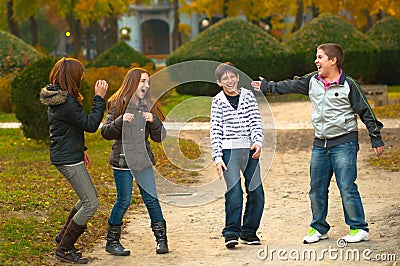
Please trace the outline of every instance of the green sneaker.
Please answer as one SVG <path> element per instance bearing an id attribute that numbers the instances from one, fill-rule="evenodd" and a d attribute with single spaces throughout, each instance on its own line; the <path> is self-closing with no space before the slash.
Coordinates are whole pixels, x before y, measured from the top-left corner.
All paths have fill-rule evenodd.
<path id="1" fill-rule="evenodd" d="M 362 229 L 351 229 L 348 235 L 344 236 L 342 239 L 347 242 L 350 243 L 354 243 L 364 241 L 368 241 L 369 239 L 369 233 L 366 231 Z"/>
<path id="2" fill-rule="evenodd" d="M 308 231 L 306 236 L 304 237 L 303 242 L 304 244 L 308 244 L 317 242 L 320 240 L 326 239 L 330 237 L 328 235 L 327 233 L 323 234 L 320 234 L 316 229 L 312 228 L 311 227 Z"/>

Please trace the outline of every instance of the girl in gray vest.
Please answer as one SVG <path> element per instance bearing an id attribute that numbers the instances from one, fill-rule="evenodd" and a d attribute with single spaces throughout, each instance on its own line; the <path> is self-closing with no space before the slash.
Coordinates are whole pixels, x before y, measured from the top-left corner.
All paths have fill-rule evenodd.
<path id="1" fill-rule="evenodd" d="M 133 177 L 137 182 L 141 195 L 149 214 L 151 221 L 151 226 L 157 242 L 156 254 L 168 253 L 166 230 L 166 225 L 157 196 L 154 172 L 152 166 L 156 163 L 148 140 L 149 136 L 154 142 L 160 142 L 165 138 L 166 134 L 162 121 L 165 117 L 150 98 L 150 75 L 146 70 L 139 68 L 132 68 L 126 75 L 121 86 L 110 98 L 107 103 L 108 114 L 101 130 L 102 136 L 108 140 L 114 140 L 110 160 L 113 170 L 117 193 L 117 199 L 112 209 L 108 223 L 106 251 L 117 256 L 130 256 L 130 251 L 124 248 L 120 242 L 121 230 L 123 218 L 131 202 Z"/>

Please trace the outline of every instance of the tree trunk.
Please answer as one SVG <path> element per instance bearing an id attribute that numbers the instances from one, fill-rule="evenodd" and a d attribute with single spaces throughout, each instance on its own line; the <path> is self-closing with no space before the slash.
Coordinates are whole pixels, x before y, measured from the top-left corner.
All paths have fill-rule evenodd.
<path id="1" fill-rule="evenodd" d="M 70 28 L 71 37 L 72 37 L 73 54 L 75 58 L 78 58 L 80 54 L 81 46 L 80 42 L 81 38 L 81 32 L 80 25 L 80 21 L 75 19 L 71 11 L 67 16 L 66 19 Z"/>
<path id="2" fill-rule="evenodd" d="M 107 20 L 108 23 L 105 34 L 105 48 L 107 49 L 111 47 L 118 42 L 118 22 L 114 14 L 110 13 L 110 17 Z"/>
<path id="3" fill-rule="evenodd" d="M 295 22 L 291 31 L 292 33 L 295 32 L 301 28 L 303 20 L 303 1 L 301 0 L 297 0 L 298 9 L 297 12 L 295 19 Z"/>
<path id="4" fill-rule="evenodd" d="M 34 47 L 38 45 L 38 27 L 37 20 L 34 16 L 30 16 L 29 18 L 31 34 L 32 34 L 31 45 Z"/>
<path id="5" fill-rule="evenodd" d="M 178 17 L 180 16 L 179 9 L 179 0 L 174 0 L 173 6 L 174 10 L 174 26 L 172 34 L 172 49 L 174 50 L 178 48 L 178 47 L 182 45 L 183 41 L 182 42 L 182 37 L 179 31 L 180 18 Z"/>
<path id="6" fill-rule="evenodd" d="M 18 25 L 15 21 L 14 19 L 13 6 L 13 1 L 7 1 L 7 20 L 10 33 L 11 33 L 20 38 L 20 33 Z"/>
<path id="7" fill-rule="evenodd" d="M 373 20 L 372 15 L 371 17 L 368 10 L 366 10 L 364 11 L 367 21 L 366 25 L 364 26 L 362 30 L 363 32 L 367 32 L 372 26 L 373 25 L 373 21 L 371 20 Z"/>
<path id="8" fill-rule="evenodd" d="M 85 46 L 86 54 L 86 58 L 89 62 L 91 59 L 91 35 L 90 26 L 85 28 Z"/>
<path id="9" fill-rule="evenodd" d="M 93 27 L 96 38 L 96 50 L 98 56 L 100 54 L 105 51 L 104 35 L 103 31 L 99 23 L 97 22 L 93 22 Z"/>
<path id="10" fill-rule="evenodd" d="M 312 14 L 312 18 L 316 18 L 319 14 L 319 11 L 314 2 L 313 0 L 311 8 Z"/>
<path id="11" fill-rule="evenodd" d="M 82 33 L 81 35 L 80 21 L 75 19 L 74 20 L 74 30 L 75 34 L 74 35 L 75 37 L 73 38 L 74 54 L 75 58 L 79 58 L 80 53 L 81 49 L 81 42 L 80 42 Z"/>
<path id="12" fill-rule="evenodd" d="M 223 18 L 229 17 L 228 16 L 228 8 L 229 0 L 223 0 L 223 8 L 222 12 Z"/>

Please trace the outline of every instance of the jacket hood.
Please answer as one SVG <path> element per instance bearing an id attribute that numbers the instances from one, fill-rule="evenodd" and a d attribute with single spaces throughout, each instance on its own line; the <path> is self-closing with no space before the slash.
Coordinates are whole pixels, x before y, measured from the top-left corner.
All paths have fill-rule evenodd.
<path id="1" fill-rule="evenodd" d="M 68 91 L 62 91 L 60 86 L 56 85 L 48 84 L 44 89 L 43 87 L 40 93 L 40 102 L 45 105 L 49 106 L 53 106 L 58 105 L 65 103 L 69 94 Z"/>

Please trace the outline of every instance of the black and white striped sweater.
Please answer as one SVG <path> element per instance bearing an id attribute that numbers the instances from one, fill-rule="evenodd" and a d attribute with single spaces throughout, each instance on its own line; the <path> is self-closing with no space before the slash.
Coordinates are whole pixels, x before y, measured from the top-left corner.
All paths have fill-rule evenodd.
<path id="1" fill-rule="evenodd" d="M 238 108 L 235 110 L 228 101 L 223 91 L 221 91 L 212 99 L 210 125 L 210 136 L 212 148 L 212 158 L 216 163 L 222 161 L 222 150 L 227 149 L 250 148 L 253 144 L 257 144 L 261 147 L 264 138 L 260 113 L 258 107 L 258 105 L 253 93 L 249 90 L 241 87 L 240 92 Z"/>

